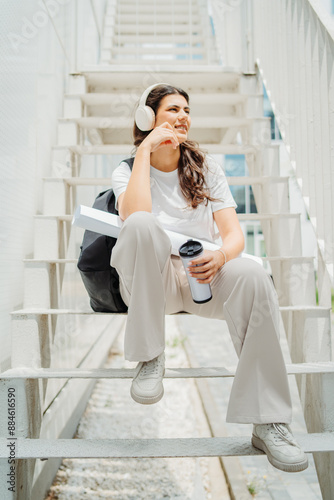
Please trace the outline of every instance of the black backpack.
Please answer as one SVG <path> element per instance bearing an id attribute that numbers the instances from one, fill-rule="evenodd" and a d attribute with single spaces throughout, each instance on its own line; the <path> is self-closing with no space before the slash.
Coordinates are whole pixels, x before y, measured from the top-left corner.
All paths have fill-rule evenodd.
<path id="1" fill-rule="evenodd" d="M 110 266 L 111 252 L 118 239 L 87 230 L 84 234 L 81 250 L 77 265 L 81 275 L 82 280 L 90 298 L 90 305 L 95 312 L 103 312 L 118 313 L 127 312 L 127 307 L 120 294 L 119 285 L 119 276 L 115 268 Z M 115 207 L 115 196 L 112 189 L 102 192 L 96 197 L 93 208 L 109 212 L 118 215 L 118 212 Z M 122 161 L 127 162 L 131 170 L 134 162 L 134 158 L 130 158 Z"/>

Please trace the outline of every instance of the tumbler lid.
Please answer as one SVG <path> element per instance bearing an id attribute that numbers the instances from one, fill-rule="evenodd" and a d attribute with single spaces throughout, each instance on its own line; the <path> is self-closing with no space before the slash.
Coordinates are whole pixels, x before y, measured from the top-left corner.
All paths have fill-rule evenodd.
<path id="1" fill-rule="evenodd" d="M 179 253 L 181 257 L 191 257 L 199 255 L 203 251 L 203 247 L 201 243 L 200 242 L 195 240 L 189 239 L 179 248 Z"/>

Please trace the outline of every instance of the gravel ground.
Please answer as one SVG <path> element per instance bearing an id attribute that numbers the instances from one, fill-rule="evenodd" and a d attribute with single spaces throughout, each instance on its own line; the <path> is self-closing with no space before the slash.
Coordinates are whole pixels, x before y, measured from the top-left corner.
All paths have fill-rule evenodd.
<path id="1" fill-rule="evenodd" d="M 214 458 L 151 458 L 143 459 L 64 459 L 46 500 L 79 500 L 87 498 L 91 500 L 105 499 L 130 500 L 158 500 L 162 499 L 179 500 L 220 500 L 229 499 L 225 483 L 215 465 L 214 472 L 220 483 L 219 497 L 211 483 Z M 100 379 L 97 383 L 78 427 L 76 437 L 84 439 L 201 437 L 210 437 L 201 408 L 199 397 L 193 379 L 164 379 L 165 396 L 158 404 L 145 406 L 138 404 L 131 399 L 130 392 L 131 379 L 119 380 Z M 189 367 L 182 345 L 182 339 L 174 318 L 167 317 L 166 367 Z M 118 368 L 123 366 L 131 368 L 137 364 L 124 361 L 123 348 L 123 335 L 113 349 L 106 366 Z"/>

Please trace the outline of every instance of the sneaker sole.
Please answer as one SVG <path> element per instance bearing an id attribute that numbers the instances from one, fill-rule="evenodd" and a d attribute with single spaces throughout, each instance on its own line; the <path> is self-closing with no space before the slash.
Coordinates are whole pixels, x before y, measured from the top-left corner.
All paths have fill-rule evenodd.
<path id="1" fill-rule="evenodd" d="M 308 460 L 307 458 L 301 462 L 290 464 L 285 463 L 278 460 L 273 457 L 270 451 L 262 440 L 252 434 L 252 445 L 256 448 L 261 450 L 266 453 L 269 462 L 275 467 L 285 472 L 299 472 L 305 470 L 308 466 Z"/>
<path id="2" fill-rule="evenodd" d="M 162 398 L 164 394 L 164 390 L 162 387 L 162 391 L 157 395 L 152 397 L 147 397 L 139 396 L 132 390 L 132 386 L 130 392 L 130 393 L 133 400 L 141 404 L 153 404 L 159 402 Z"/>

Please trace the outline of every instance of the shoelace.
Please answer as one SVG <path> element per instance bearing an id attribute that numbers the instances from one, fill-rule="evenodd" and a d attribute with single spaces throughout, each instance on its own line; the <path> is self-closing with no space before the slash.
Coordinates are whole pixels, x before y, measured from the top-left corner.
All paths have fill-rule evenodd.
<path id="1" fill-rule="evenodd" d="M 291 439 L 293 438 L 289 438 L 289 434 L 288 431 L 283 424 L 279 424 L 273 423 L 272 425 L 282 439 L 289 444 L 296 446 L 296 443 Z"/>
<path id="2" fill-rule="evenodd" d="M 141 373 L 144 375 L 158 375 L 159 373 L 159 364 L 160 366 L 159 360 L 155 359 L 154 359 L 147 362 L 145 362 L 141 370 Z"/>

